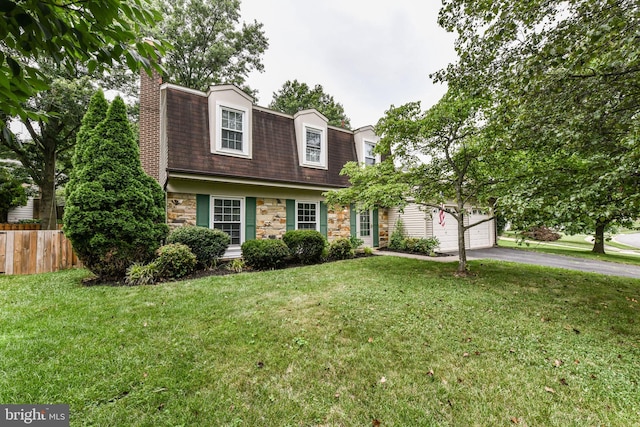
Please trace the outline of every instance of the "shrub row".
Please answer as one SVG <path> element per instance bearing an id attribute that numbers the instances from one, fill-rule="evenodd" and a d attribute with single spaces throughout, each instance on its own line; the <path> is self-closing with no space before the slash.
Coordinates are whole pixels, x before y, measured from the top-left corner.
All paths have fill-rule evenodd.
<path id="1" fill-rule="evenodd" d="M 229 236 L 222 231 L 200 227 L 182 227 L 172 231 L 167 240 L 167 244 L 158 249 L 155 260 L 147 264 L 135 263 L 127 270 L 126 283 L 130 285 L 140 285 L 153 284 L 161 280 L 181 278 L 191 273 L 197 268 L 209 268 L 216 265 L 217 261 L 223 256 L 230 242 Z M 285 233 L 282 240 L 250 240 L 243 243 L 242 248 L 243 262 L 230 267 L 234 271 L 239 271 L 245 265 L 257 270 L 280 269 L 288 263 L 315 264 L 327 259 L 340 260 L 354 258 L 356 249 L 362 244 L 362 240 L 355 238 L 340 238 L 328 245 L 322 234 L 314 230 L 293 230 Z"/>
<path id="2" fill-rule="evenodd" d="M 242 246 L 242 255 L 247 265 L 255 269 L 261 270 L 279 268 L 289 263 L 315 264 L 327 259 L 340 260 L 355 257 L 355 250 L 362 244 L 362 240 L 355 238 L 338 238 L 327 247 L 327 241 L 318 231 L 310 230 L 293 230 L 285 233 L 282 240 L 253 240 L 245 242 Z"/>
<path id="3" fill-rule="evenodd" d="M 290 230 L 284 234 L 282 240 L 272 239 L 266 240 L 254 240 L 246 241 L 242 246 L 242 255 L 247 265 L 252 268 L 259 270 L 273 269 L 281 267 L 288 263 L 314 264 L 322 260 L 326 245 L 326 241 L 323 235 L 317 231 L 313 230 Z"/>

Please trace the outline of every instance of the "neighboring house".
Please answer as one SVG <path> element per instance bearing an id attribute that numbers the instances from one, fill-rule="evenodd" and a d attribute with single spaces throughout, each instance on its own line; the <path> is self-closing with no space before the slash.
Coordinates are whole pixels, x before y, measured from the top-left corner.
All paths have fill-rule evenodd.
<path id="1" fill-rule="evenodd" d="M 421 206 L 412 202 L 406 206 L 401 213 L 398 209 L 391 209 L 389 215 L 390 233 L 394 232 L 398 219 L 402 219 L 405 236 L 424 238 L 437 237 L 440 243 L 439 251 L 456 251 L 458 247 L 458 238 L 457 221 L 449 214 L 444 214 L 441 219 L 439 209 Z M 492 247 L 496 242 L 496 234 L 495 221 L 491 220 L 480 224 L 469 229 L 465 234 L 465 245 L 467 249 L 474 249 Z M 465 225 L 473 224 L 490 218 L 488 213 L 477 208 L 469 206 L 464 221 Z"/>
<path id="2" fill-rule="evenodd" d="M 320 231 L 330 242 L 340 237 L 358 236 L 370 247 L 386 246 L 388 239 L 388 209 L 378 209 L 360 213 L 349 207 L 332 210 L 325 204 L 323 193 L 329 190 L 347 187 L 348 178 L 340 175 L 341 168 L 350 161 L 372 164 L 381 160 L 371 152 L 379 139 L 370 126 L 352 131 L 328 125 L 325 117 L 315 110 L 304 110 L 292 116 L 254 105 L 252 98 L 233 85 L 213 86 L 207 93 L 170 84 L 163 84 L 156 74 L 151 77 L 142 72 L 140 102 L 140 147 L 142 164 L 145 171 L 159 182 L 166 192 L 167 221 L 170 227 L 194 225 L 220 229 L 228 233 L 232 240 L 226 257 L 240 257 L 240 245 L 246 240 L 281 238 L 286 231 L 296 229 L 312 229 Z"/>

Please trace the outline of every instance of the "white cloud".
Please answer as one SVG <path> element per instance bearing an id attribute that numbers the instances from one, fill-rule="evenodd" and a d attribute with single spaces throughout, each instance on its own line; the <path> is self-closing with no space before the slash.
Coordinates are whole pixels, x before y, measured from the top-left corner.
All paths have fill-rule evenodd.
<path id="1" fill-rule="evenodd" d="M 454 38 L 437 25 L 438 2 L 420 2 L 413 0 L 396 0 L 392 2 L 353 0 L 326 0 L 320 1 L 300 0 L 242 0 L 242 20 L 247 21 L 257 20 L 262 23 L 270 45 L 264 57 L 265 73 L 251 73 L 248 84 L 259 91 L 259 105 L 266 105 L 271 101 L 272 95 L 287 80 L 297 79 L 310 85 L 321 84 L 327 92 L 343 105 L 353 127 L 359 127 L 375 123 L 392 104 L 399 105 L 412 101 L 422 101 L 425 108 L 433 105 L 445 93 L 445 87 L 431 83 L 429 75 L 455 60 Z"/>

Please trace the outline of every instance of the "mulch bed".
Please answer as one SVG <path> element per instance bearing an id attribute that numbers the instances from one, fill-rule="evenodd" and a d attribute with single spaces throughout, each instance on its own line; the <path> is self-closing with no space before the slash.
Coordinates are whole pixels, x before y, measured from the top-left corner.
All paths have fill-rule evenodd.
<path id="1" fill-rule="evenodd" d="M 229 261 L 223 261 L 216 268 L 210 269 L 198 270 L 186 276 L 176 279 L 160 280 L 154 284 L 159 284 L 169 282 L 189 280 L 199 279 L 214 276 L 223 276 L 241 273 L 225 268 Z M 96 277 L 88 277 L 81 282 L 85 286 L 128 286 L 124 280 L 114 281 L 104 281 L 100 280 Z M 286 269 L 306 266 L 305 264 L 295 263 L 285 264 L 281 269 Z M 370 255 L 362 253 L 357 253 L 355 258 L 363 258 L 372 256 L 376 256 L 373 254 Z M 241 272 L 243 273 L 250 272 L 259 272 L 246 266 Z M 328 260 L 318 264 L 321 264 L 335 262 L 335 260 Z"/>

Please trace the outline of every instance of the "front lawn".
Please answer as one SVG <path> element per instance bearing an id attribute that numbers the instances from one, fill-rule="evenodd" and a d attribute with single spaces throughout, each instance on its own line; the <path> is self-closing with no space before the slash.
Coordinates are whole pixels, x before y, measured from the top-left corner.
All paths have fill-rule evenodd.
<path id="1" fill-rule="evenodd" d="M 147 287 L 83 287 L 79 281 L 88 274 L 82 270 L 32 276 L 0 276 L 0 403 L 70 403 L 72 426 L 364 426 L 520 425 L 537 426 L 595 425 L 622 426 L 637 425 L 640 418 L 640 280 L 613 277 L 487 261 L 470 262 L 475 278 L 454 278 L 455 264 L 382 256 L 284 270 L 212 277 Z"/>

